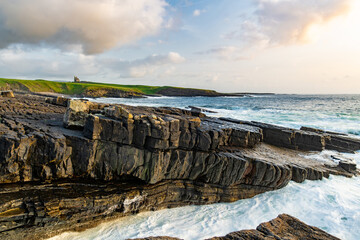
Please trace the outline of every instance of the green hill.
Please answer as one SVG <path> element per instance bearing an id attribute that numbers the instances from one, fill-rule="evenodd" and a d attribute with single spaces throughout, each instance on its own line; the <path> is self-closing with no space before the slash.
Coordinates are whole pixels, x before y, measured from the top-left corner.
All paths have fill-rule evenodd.
<path id="1" fill-rule="evenodd" d="M 72 82 L 62 82 L 42 80 L 24 80 L 0 78 L 0 90 L 19 90 L 33 92 L 49 92 L 88 97 L 134 97 L 146 95 L 182 96 L 218 96 L 225 95 L 212 90 L 184 88 L 165 86 L 128 85 L 110 84 L 90 82 L 82 82 L 78 83 Z"/>

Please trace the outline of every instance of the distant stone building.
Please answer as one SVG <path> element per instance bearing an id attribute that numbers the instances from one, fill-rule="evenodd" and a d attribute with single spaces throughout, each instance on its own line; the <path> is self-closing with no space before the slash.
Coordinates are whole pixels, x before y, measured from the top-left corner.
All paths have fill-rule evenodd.
<path id="1" fill-rule="evenodd" d="M 76 76 L 74 76 L 74 81 L 75 83 L 79 83 L 80 81 L 80 79 Z"/>

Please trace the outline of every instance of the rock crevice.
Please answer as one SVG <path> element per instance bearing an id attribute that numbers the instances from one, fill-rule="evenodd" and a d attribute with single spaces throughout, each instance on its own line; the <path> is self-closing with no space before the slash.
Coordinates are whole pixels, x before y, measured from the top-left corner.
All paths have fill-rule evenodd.
<path id="1" fill-rule="evenodd" d="M 194 204 L 206 204 L 220 202 L 228 202 L 251 197 L 264 192 L 281 188 L 287 185 L 289 181 L 319 180 L 333 173 L 350 177 L 357 173 L 356 165 L 348 160 L 334 160 L 325 164 L 305 157 L 307 150 L 316 151 L 324 149 L 334 149 L 340 151 L 353 151 L 360 148 L 359 141 L 348 136 L 309 129 L 295 130 L 262 123 L 206 117 L 203 113 L 173 108 L 157 108 L 102 104 L 81 100 L 72 100 L 64 98 L 47 98 L 31 95 L 20 95 L 14 98 L 0 98 L 0 183 L 2 187 L 0 194 L 0 235 L 12 240 L 24 236 L 35 239 L 45 233 L 50 236 L 62 231 L 89 227 L 102 219 L 123 216 L 143 211 Z"/>

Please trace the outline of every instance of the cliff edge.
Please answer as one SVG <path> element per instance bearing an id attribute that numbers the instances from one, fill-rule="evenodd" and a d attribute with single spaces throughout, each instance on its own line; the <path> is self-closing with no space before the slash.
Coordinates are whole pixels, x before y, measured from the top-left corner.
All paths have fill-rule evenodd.
<path id="1" fill-rule="evenodd" d="M 350 152 L 360 149 L 360 141 L 345 135 L 310 129 L 297 130 L 256 122 L 244 122 L 239 120 L 210 118 L 202 113 L 167 107 L 157 108 L 102 104 L 81 100 L 73 100 L 60 97 L 49 98 L 21 93 L 14 98 L 0 97 L 0 236 L 9 239 L 36 239 L 49 237 L 68 230 L 79 230 L 93 226 L 102 221 L 144 211 L 194 204 L 207 204 L 219 202 L 229 202 L 252 197 L 257 194 L 285 187 L 290 181 L 319 180 L 332 174 L 351 177 L 358 173 L 356 165 L 349 160 L 336 156 L 329 156 L 329 162 L 320 162 L 307 157 L 311 152 L 326 149 Z"/>

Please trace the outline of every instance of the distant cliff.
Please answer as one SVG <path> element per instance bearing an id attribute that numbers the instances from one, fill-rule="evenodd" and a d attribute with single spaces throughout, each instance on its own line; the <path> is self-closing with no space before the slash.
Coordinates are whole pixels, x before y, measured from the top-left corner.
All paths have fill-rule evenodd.
<path id="1" fill-rule="evenodd" d="M 63 82 L 57 81 L 35 80 L 28 80 L 8 79 L 0 78 L 0 90 L 15 90 L 35 93 L 38 92 L 43 92 L 58 93 L 68 95 L 83 97 L 91 97 L 95 98 L 100 97 L 117 97 L 126 98 L 150 96 L 208 96 L 212 97 L 221 96 L 243 96 L 243 94 L 234 94 L 220 93 L 213 90 L 186 88 L 166 86 L 127 85 L 110 84 L 91 82 Z"/>

